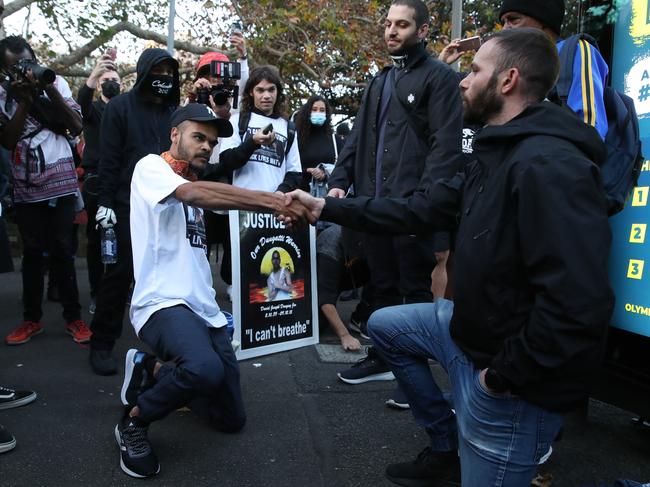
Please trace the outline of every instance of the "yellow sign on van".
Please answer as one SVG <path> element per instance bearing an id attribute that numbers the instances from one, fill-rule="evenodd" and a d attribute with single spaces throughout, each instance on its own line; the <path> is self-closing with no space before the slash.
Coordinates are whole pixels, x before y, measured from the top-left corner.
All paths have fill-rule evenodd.
<path id="1" fill-rule="evenodd" d="M 643 244 L 645 243 L 645 238 L 646 234 L 647 224 L 632 224 L 631 229 L 630 237 L 629 241 L 630 243 Z"/>
<path id="2" fill-rule="evenodd" d="M 642 260 L 630 259 L 629 263 L 628 268 L 627 278 L 641 280 L 643 277 L 644 268 L 645 262 Z"/>
<path id="3" fill-rule="evenodd" d="M 647 206 L 650 187 L 636 187 L 634 189 L 632 201 L 632 206 L 637 207 L 642 207 Z"/>
<path id="4" fill-rule="evenodd" d="M 633 14 L 630 30 L 630 34 L 636 44 L 641 44 L 650 37 L 650 0 L 633 0 L 632 6 Z"/>

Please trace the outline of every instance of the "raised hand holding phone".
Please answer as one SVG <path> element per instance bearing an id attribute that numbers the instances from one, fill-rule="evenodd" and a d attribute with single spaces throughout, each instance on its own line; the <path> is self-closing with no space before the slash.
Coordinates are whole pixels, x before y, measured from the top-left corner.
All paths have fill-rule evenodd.
<path id="1" fill-rule="evenodd" d="M 460 52 L 465 52 L 479 49 L 481 45 L 481 41 L 480 36 L 475 36 L 464 39 L 457 42 L 458 45 L 457 50 Z"/>
<path id="2" fill-rule="evenodd" d="M 271 122 L 269 124 L 256 132 L 253 136 L 253 140 L 256 144 L 261 145 L 267 146 L 272 144 L 275 139 L 275 134 L 273 131 L 273 126 Z"/>

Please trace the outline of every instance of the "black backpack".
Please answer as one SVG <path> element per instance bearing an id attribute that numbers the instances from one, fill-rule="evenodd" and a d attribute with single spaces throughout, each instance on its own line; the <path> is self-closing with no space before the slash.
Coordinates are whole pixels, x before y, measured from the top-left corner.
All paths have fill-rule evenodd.
<path id="1" fill-rule="evenodd" d="M 602 179 L 608 202 L 608 215 L 613 215 L 621 211 L 637 183 L 640 173 L 643 160 L 639 130 L 639 124 L 633 100 L 626 95 L 608 86 L 604 88 L 603 99 L 608 122 L 608 130 L 604 140 L 607 150 L 607 158 L 600 168 Z M 597 42 L 591 36 L 584 34 L 578 34 L 567 38 L 559 55 L 560 61 L 560 76 L 556 87 L 554 100 L 567 108 L 567 101 L 573 78 L 573 68 L 576 51 L 579 47 L 580 40 L 584 40 L 598 50 Z"/>

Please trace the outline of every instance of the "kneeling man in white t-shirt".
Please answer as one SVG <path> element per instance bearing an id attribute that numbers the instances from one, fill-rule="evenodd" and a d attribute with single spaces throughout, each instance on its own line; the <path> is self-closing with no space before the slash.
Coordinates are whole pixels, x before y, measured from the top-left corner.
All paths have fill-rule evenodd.
<path id="1" fill-rule="evenodd" d="M 171 149 L 162 155 L 150 154 L 137 163 L 131 183 L 131 230 L 135 286 L 131 302 L 130 317 L 137 335 L 155 352 L 155 356 L 133 349 L 127 353 L 121 398 L 126 411 L 114 430 L 121 452 L 120 465 L 124 472 L 134 477 L 148 477 L 158 473 L 160 466 L 147 437 L 148 425 L 182 406 L 187 406 L 221 431 L 236 432 L 243 427 L 246 419 L 241 395 L 239 370 L 226 327 L 226 319 L 216 303 L 210 268 L 207 258 L 203 209 L 236 209 L 290 213 L 300 213 L 300 206 L 281 194 L 247 190 L 220 183 L 197 181 L 197 177 L 206 166 L 219 137 L 229 137 L 234 131 L 229 121 L 219 118 L 205 105 L 193 103 L 178 109 L 172 116 Z"/>

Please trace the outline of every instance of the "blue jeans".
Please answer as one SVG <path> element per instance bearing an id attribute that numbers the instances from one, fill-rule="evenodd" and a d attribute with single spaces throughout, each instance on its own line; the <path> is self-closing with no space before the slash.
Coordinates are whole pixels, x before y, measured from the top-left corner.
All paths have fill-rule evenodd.
<path id="1" fill-rule="evenodd" d="M 238 432 L 244 425 L 246 419 L 241 392 L 239 368 L 226 328 L 208 328 L 204 320 L 184 306 L 175 306 L 156 311 L 140 331 L 140 338 L 154 350 L 157 356 L 165 362 L 157 374 L 155 385 L 138 396 L 137 404 L 140 410 L 140 418 L 148 422 L 161 419 L 174 410 L 186 405 L 194 412 L 210 422 L 213 427 L 224 432 Z"/>
<path id="2" fill-rule="evenodd" d="M 453 310 L 453 302 L 438 299 L 435 303 L 414 304 L 384 308 L 374 313 L 368 322 L 368 329 L 379 354 L 391 368 L 407 398 L 416 421 L 430 434 L 432 450 L 447 451 L 458 447 L 461 461 L 462 483 L 463 487 L 490 486 L 501 487 L 530 485 L 540 459 L 548 450 L 563 422 L 562 415 L 550 412 L 510 394 L 497 394 L 486 390 L 479 380 L 480 371 L 458 347 L 450 337 L 449 326 Z M 450 376 L 455 417 L 432 375 L 427 360 L 436 359 Z"/>

